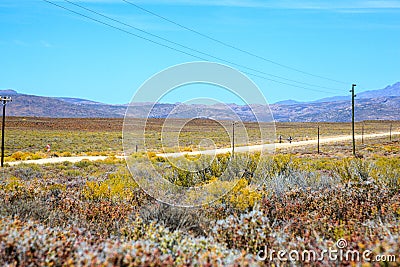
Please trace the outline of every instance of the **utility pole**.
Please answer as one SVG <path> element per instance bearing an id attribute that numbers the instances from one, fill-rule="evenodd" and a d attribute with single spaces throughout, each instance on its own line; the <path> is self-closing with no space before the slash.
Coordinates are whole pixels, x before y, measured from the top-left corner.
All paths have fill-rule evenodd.
<path id="1" fill-rule="evenodd" d="M 320 128 L 318 125 L 318 135 L 317 150 L 318 155 L 320 152 Z"/>
<path id="2" fill-rule="evenodd" d="M 11 97 L 1 96 L 0 97 L 0 102 L 1 102 L 3 106 L 3 110 L 2 127 L 2 138 L 1 155 L 1 167 L 3 167 L 4 163 L 4 149 L 5 131 L 5 114 L 6 106 L 7 102 L 11 102 L 12 101 Z"/>
<path id="3" fill-rule="evenodd" d="M 234 158 L 235 141 L 235 126 L 236 122 L 234 122 L 236 121 L 232 122 L 232 158 Z"/>
<path id="4" fill-rule="evenodd" d="M 392 141 L 392 124 L 390 124 L 390 129 L 389 133 L 390 141 Z"/>
<path id="5" fill-rule="evenodd" d="M 355 120 L 354 111 L 355 101 L 354 101 L 356 96 L 355 94 L 355 90 L 356 84 L 352 84 L 352 89 L 350 91 L 352 94 L 352 139 L 353 151 L 353 155 L 356 156 L 355 145 Z"/>
<path id="6" fill-rule="evenodd" d="M 362 128 L 362 144 L 364 144 L 364 123 L 363 121 Z"/>

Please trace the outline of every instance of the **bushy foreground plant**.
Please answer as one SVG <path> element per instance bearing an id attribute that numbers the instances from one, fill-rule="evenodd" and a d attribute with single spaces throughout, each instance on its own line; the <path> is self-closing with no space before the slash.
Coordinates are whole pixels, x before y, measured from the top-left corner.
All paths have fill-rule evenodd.
<path id="1" fill-rule="evenodd" d="M 243 257 L 241 251 L 231 250 L 203 238 L 193 238 L 178 231 L 172 232 L 160 226 L 153 224 L 143 224 L 139 219 L 133 222 L 131 230 L 123 231 L 126 239 L 106 238 L 99 239 L 88 234 L 85 230 L 71 226 L 63 228 L 50 228 L 32 221 L 23 222 L 19 220 L 2 217 L 0 221 L 0 264 L 22 265 L 71 266 L 183 266 L 205 266 L 228 265 L 247 266 L 255 261 L 254 257 L 248 256 Z"/>
<path id="2" fill-rule="evenodd" d="M 261 172 L 256 173 L 251 161 L 246 173 L 234 180 L 217 183 L 217 177 L 213 177 L 206 183 L 229 187 L 233 185 L 233 190 L 221 199 L 198 209 L 175 208 L 157 203 L 138 188 L 130 176 L 122 161 L 111 159 L 96 162 L 64 163 L 39 166 L 27 164 L 5 168 L 0 183 L 0 265 L 79 265 L 86 266 L 103 264 L 129 266 L 186 266 L 245 265 L 283 264 L 276 260 L 272 262 L 256 262 L 256 254 L 265 246 L 272 250 L 294 250 L 311 249 L 319 251 L 333 247 L 340 237 L 348 241 L 348 247 L 362 251 L 369 249 L 375 255 L 382 253 L 400 255 L 400 199 L 398 183 L 398 159 L 375 158 L 370 160 L 340 159 L 320 159 L 312 161 L 291 156 L 278 156 L 262 159 Z M 356 263 L 323 260 L 312 265 L 347 265 Z M 255 188 L 251 183 L 264 172 L 265 180 L 261 187 Z M 384 264 L 395 266 L 400 263 L 398 258 L 397 262 Z M 292 265 L 302 265 L 301 261 Z"/>

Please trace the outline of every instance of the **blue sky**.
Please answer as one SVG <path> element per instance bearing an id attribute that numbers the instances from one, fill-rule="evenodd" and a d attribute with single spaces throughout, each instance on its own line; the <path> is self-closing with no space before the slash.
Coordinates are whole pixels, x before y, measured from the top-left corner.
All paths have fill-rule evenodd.
<path id="1" fill-rule="evenodd" d="M 282 82 L 276 82 L 249 75 L 262 91 L 269 103 L 287 99 L 303 101 L 336 95 L 347 95 L 352 82 L 357 83 L 357 91 L 382 88 L 400 80 L 400 1 L 357 1 L 353 0 L 319 1 L 217 0 L 162 0 L 130 1 L 142 7 L 216 39 L 283 65 L 316 75 L 326 77 L 344 82 L 340 83 L 304 74 L 248 55 L 222 45 L 178 27 L 120 0 L 90 0 L 82 1 L 70 0 L 112 18 L 191 48 L 263 73 L 256 75 Z M 77 15 L 40 0 L 1 0 L 0 5 L 0 89 L 13 89 L 23 93 L 50 96 L 63 96 L 85 98 L 113 104 L 129 102 L 135 91 L 148 78 L 167 67 L 199 59 L 166 48 L 106 26 Z M 237 102 L 235 97 L 211 87 L 207 90 L 203 87 L 188 86 L 187 90 L 182 89 L 164 98 L 166 102 L 182 102 L 193 97 L 208 97 L 219 98 L 226 102 Z M 177 48 L 211 61 L 226 63 L 173 45 L 91 13 L 61 0 L 50 0 L 55 3 L 118 27 L 130 32 Z M 236 65 L 227 64 L 242 71 L 253 72 Z M 293 84 L 304 88 L 293 87 L 286 84 Z"/>

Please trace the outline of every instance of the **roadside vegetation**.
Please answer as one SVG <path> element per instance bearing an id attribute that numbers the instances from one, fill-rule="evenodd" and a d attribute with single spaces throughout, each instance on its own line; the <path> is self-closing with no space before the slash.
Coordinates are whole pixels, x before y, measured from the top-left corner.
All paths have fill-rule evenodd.
<path id="1" fill-rule="evenodd" d="M 315 148 L 300 148 L 290 149 L 260 158 L 258 153 L 251 154 L 244 173 L 237 169 L 231 182 L 224 184 L 233 189 L 218 200 L 196 208 L 184 208 L 168 206 L 150 197 L 137 184 L 130 174 L 125 161 L 112 156 L 120 152 L 118 132 L 111 130 L 90 129 L 73 132 L 65 124 L 63 129 L 37 131 L 35 127 L 11 147 L 9 157 L 16 153 L 45 153 L 39 144 L 44 139 L 61 135 L 58 153 L 69 153 L 73 155 L 92 152 L 103 153 L 110 157 L 101 161 L 66 162 L 54 164 L 24 164 L 3 167 L 0 179 L 0 265 L 7 266 L 245 266 L 286 265 L 340 266 L 357 265 L 360 261 L 356 259 L 342 260 L 325 257 L 320 260 L 305 261 L 298 259 L 290 263 L 279 261 L 276 254 L 271 260 L 259 261 L 257 257 L 261 250 L 276 251 L 299 251 L 310 250 L 320 253 L 324 250 L 337 250 L 337 240 L 345 240 L 347 244 L 345 248 L 360 252 L 371 251 L 370 260 L 379 255 L 395 255 L 394 261 L 372 262 L 361 262 L 366 266 L 398 266 L 400 262 L 400 147 L 398 136 L 391 141 L 386 138 L 366 140 L 364 144 L 358 144 L 359 157 L 352 157 L 350 143 L 324 145 L 321 154 L 315 154 Z M 194 173 L 181 171 L 153 153 L 144 153 L 140 151 L 129 158 L 137 162 L 148 156 L 155 168 L 160 168 L 172 184 L 188 187 L 216 183 L 220 174 L 232 159 L 230 154 L 218 155 L 204 171 Z M 19 149 L 28 140 L 38 145 L 26 150 Z M 78 150 L 67 150 L 66 143 L 77 143 Z M 257 188 L 253 185 L 262 175 L 263 181 Z M 23 133 L 24 129 L 9 129 L 16 132 Z M 33 138 L 35 132 L 39 132 L 37 139 Z M 294 129 L 285 128 L 286 134 Z M 261 168 L 255 172 L 257 164 Z"/>
<path id="2" fill-rule="evenodd" d="M 263 159 L 263 170 L 265 181 L 260 188 L 250 188 L 252 173 L 235 178 L 236 185 L 230 193 L 217 201 L 199 208 L 187 209 L 168 206 L 158 202 L 144 193 L 130 176 L 124 161 L 111 157 L 103 161 L 40 165 L 26 164 L 4 168 L 0 186 L 0 264 L 27 265 L 43 263 L 47 265 L 91 265 L 104 264 L 128 266 L 210 265 L 261 265 L 266 263 L 257 261 L 257 253 L 265 246 L 272 250 L 289 249 L 293 250 L 312 249 L 318 251 L 335 247 L 336 241 L 342 238 L 347 241 L 349 247 L 360 251 L 371 250 L 374 256 L 382 253 L 400 255 L 400 160 L 398 156 L 375 157 L 367 160 L 351 158 L 334 159 L 330 158 L 303 158 L 287 154 L 281 154 Z M 173 182 L 179 184 L 188 184 L 183 175 Z M 213 175 L 203 177 L 201 183 L 212 182 Z M 325 259 L 314 264 L 321 266 L 332 263 Z M 219 163 L 229 160 L 229 155 L 220 156 Z M 384 263 L 396 267 L 400 262 L 398 257 L 397 262 Z M 223 166 L 215 162 L 214 171 Z M 251 160 L 259 160 L 255 153 Z"/>

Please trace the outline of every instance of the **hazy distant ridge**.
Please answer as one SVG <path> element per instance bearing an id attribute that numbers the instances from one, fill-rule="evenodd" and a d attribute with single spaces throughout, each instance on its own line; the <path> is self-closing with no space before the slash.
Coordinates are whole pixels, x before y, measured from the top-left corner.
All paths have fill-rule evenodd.
<path id="1" fill-rule="evenodd" d="M 0 90 L 0 95 L 4 96 L 8 95 L 13 97 L 13 102 L 7 105 L 7 115 L 14 116 L 63 117 L 70 117 L 74 118 L 83 117 L 113 118 L 123 117 L 126 111 L 127 105 L 111 105 L 84 99 L 67 97 L 48 97 L 20 94 L 13 90 Z M 314 122 L 318 121 L 335 122 L 345 122 L 351 120 L 351 111 L 350 96 L 337 96 L 322 99 L 310 102 L 300 102 L 292 100 L 281 101 L 274 104 L 270 105 L 275 121 L 293 121 Z M 356 120 L 400 120 L 400 82 L 378 90 L 372 90 L 358 93 L 356 99 Z M 198 104 L 189 106 L 182 105 L 180 110 L 184 112 L 171 116 L 181 118 L 184 116 L 217 117 L 220 119 L 229 118 L 225 110 L 218 105 L 205 105 Z M 260 105 L 242 106 L 234 104 L 228 104 L 239 116 L 242 120 L 249 121 L 254 121 L 254 116 L 251 111 L 252 107 L 254 110 L 267 108 Z M 157 103 L 149 116 L 155 118 L 165 118 L 179 104 L 165 104 Z M 142 103 L 139 105 L 135 105 L 135 116 L 140 117 L 148 117 L 144 110 L 153 104 L 150 103 Z"/>

